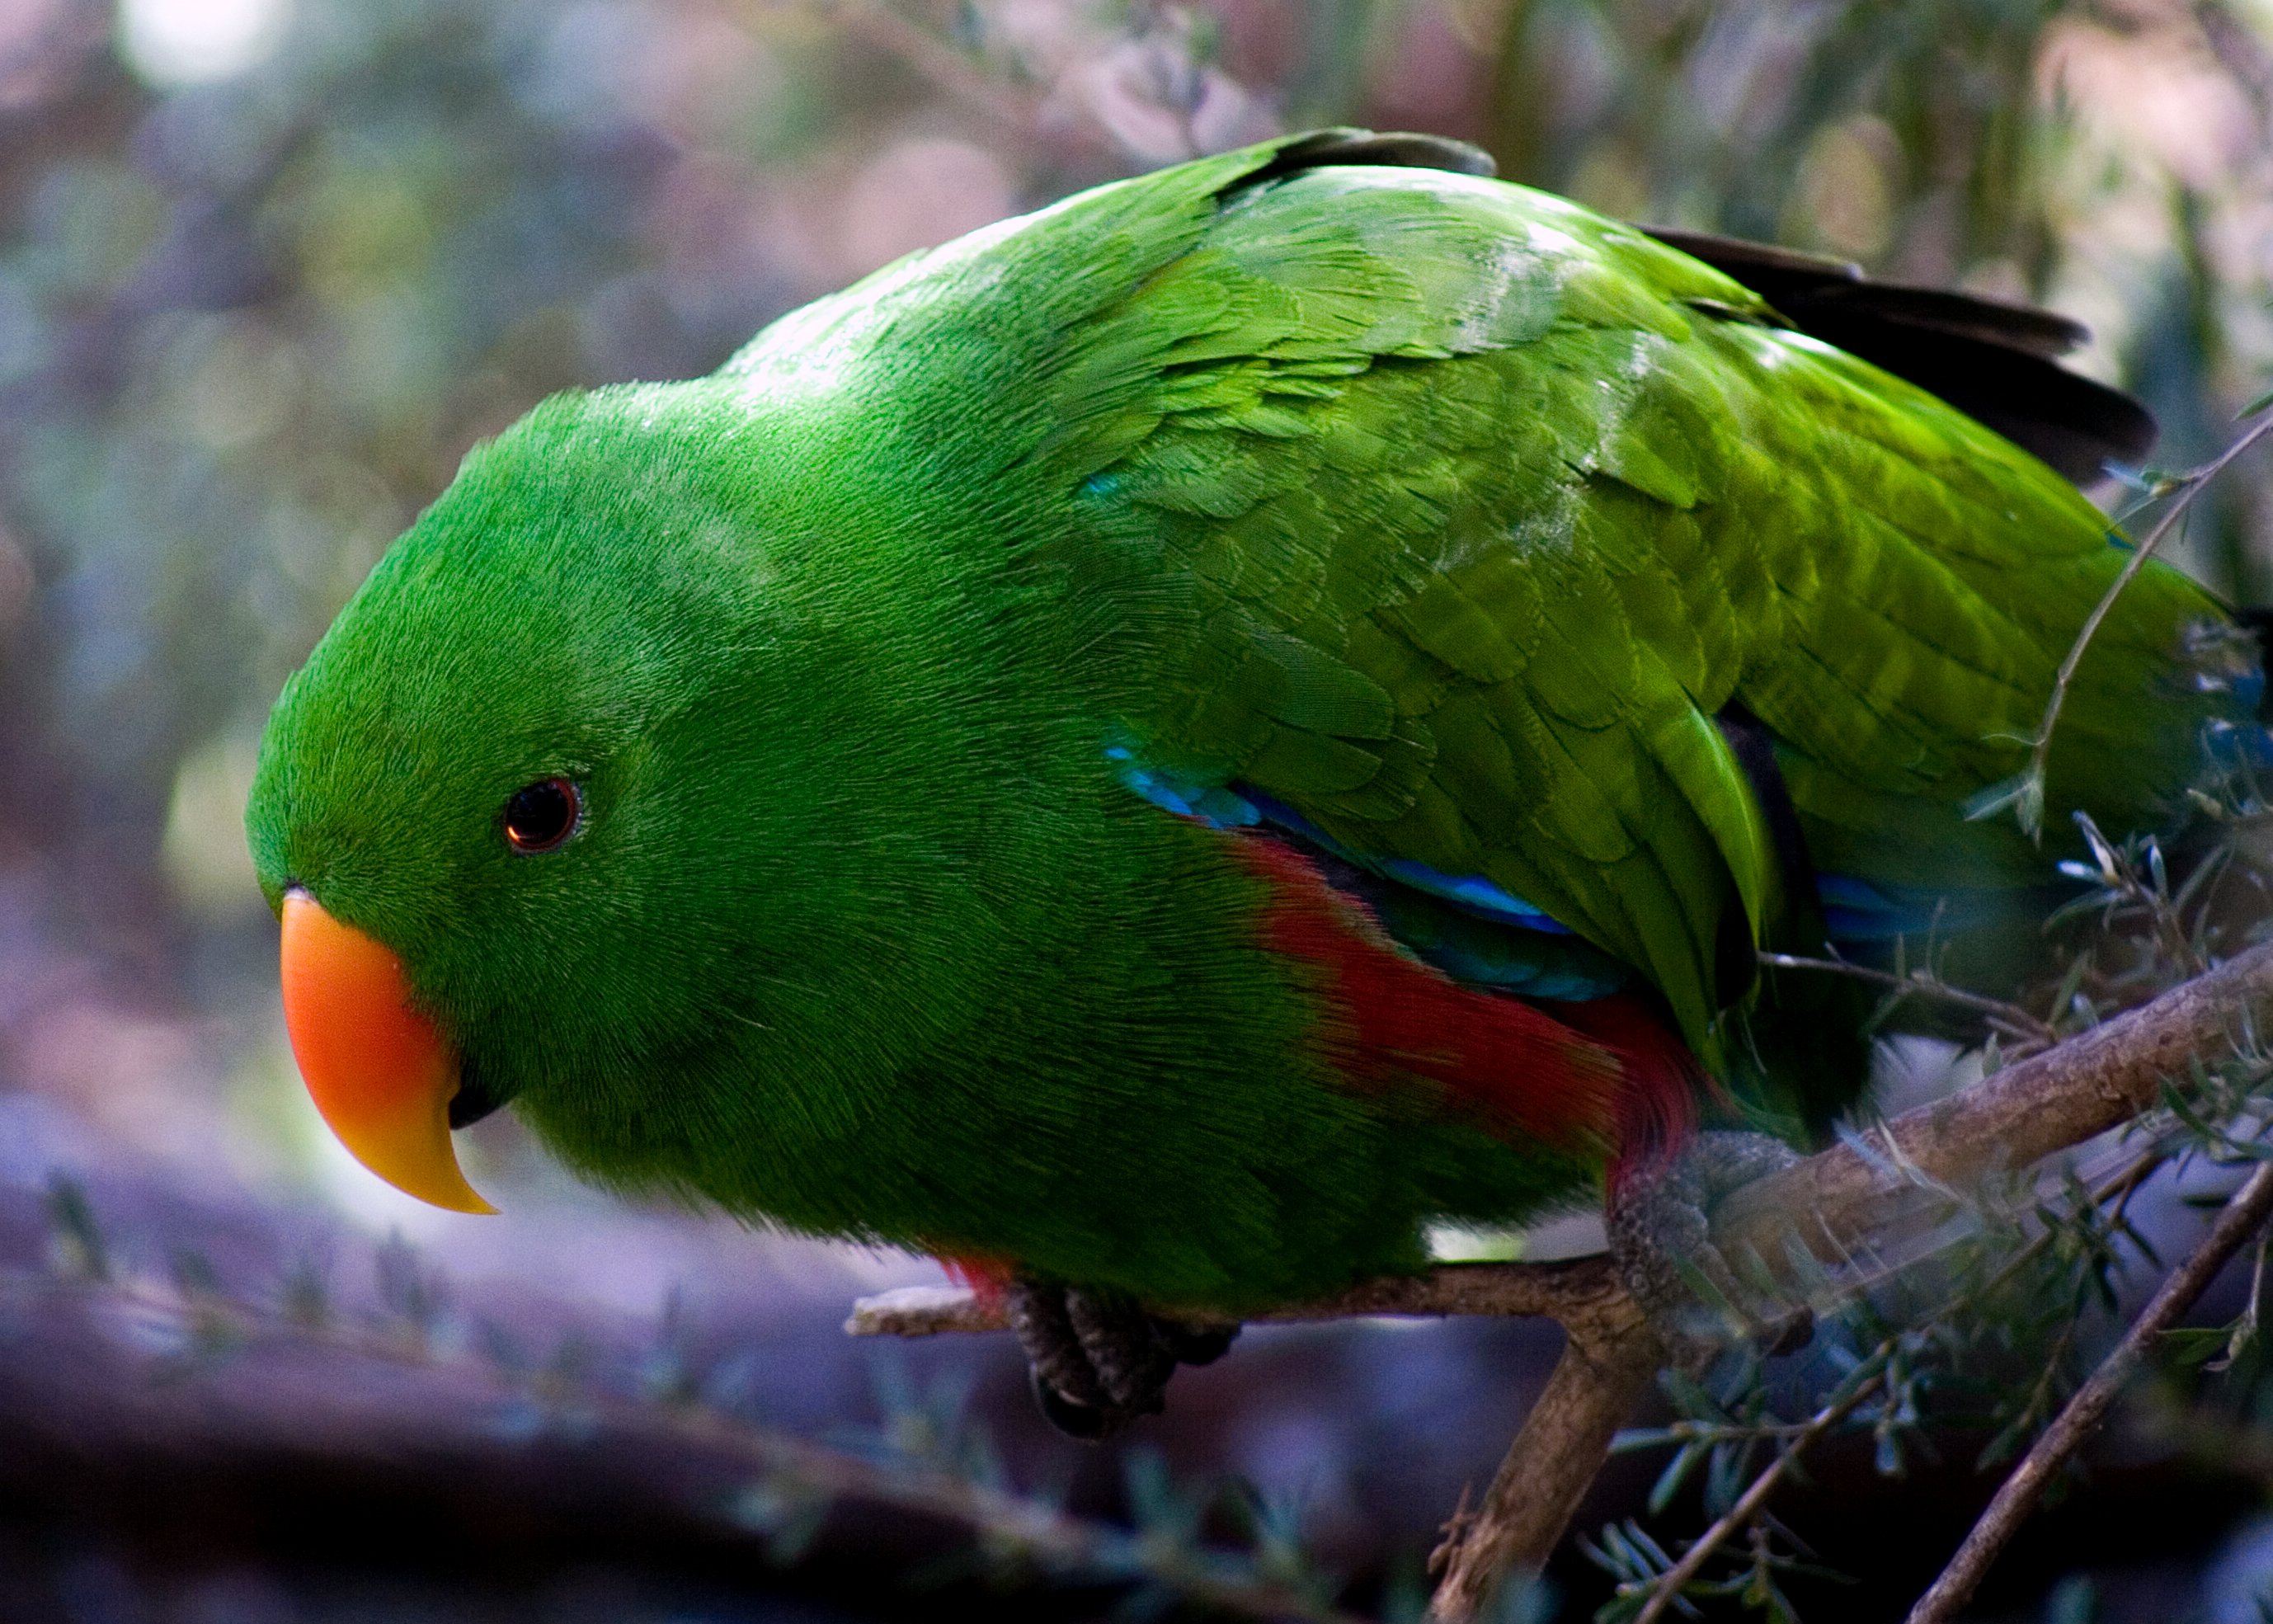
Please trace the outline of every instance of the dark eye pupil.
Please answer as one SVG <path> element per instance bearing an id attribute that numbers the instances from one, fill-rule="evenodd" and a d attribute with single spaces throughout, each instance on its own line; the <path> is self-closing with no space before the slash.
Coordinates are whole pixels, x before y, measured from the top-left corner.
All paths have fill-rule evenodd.
<path id="1" fill-rule="evenodd" d="M 544 852 L 561 845 L 574 830 L 581 810 L 581 796 L 574 784 L 557 777 L 529 785 L 516 792 L 507 801 L 503 815 L 504 833 L 514 849 L 524 852 Z"/>

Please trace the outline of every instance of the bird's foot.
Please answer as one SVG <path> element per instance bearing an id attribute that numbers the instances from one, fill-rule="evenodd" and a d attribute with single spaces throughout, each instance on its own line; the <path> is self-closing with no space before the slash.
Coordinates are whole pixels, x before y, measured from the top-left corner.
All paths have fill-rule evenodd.
<path id="1" fill-rule="evenodd" d="M 1813 1314 L 1806 1304 L 1780 1300 L 1766 1284 L 1743 1282 L 1711 1239 L 1710 1215 L 1719 1201 L 1740 1187 L 1796 1162 L 1798 1154 L 1779 1139 L 1752 1132 L 1707 1132 L 1678 1156 L 1629 1177 L 1609 1202 L 1608 1223 L 1611 1249 L 1628 1289 L 1675 1350 L 1677 1363 L 1702 1365 L 1719 1346 L 1741 1339 L 1772 1355 L 1804 1348 L 1813 1335 Z"/>
<path id="2" fill-rule="evenodd" d="M 1195 1326 L 1151 1314 L 1128 1297 L 1022 1275 L 1010 1282 L 1006 1297 L 1009 1317 L 1030 1364 L 1036 1399 L 1044 1415 L 1061 1432 L 1085 1441 L 1099 1441 L 1119 1432 L 1136 1417 L 1162 1411 L 1166 1387 L 1178 1365 L 1206 1365 L 1221 1357 L 1237 1335 L 1238 1327 Z"/>

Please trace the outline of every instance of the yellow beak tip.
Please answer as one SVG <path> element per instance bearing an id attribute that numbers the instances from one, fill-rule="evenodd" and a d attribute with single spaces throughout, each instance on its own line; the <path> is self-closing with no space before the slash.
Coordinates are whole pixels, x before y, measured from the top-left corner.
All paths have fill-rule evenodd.
<path id="1" fill-rule="evenodd" d="M 500 1210 L 480 1195 L 468 1185 L 462 1197 L 446 1200 L 437 1199 L 432 1197 L 422 1197 L 431 1204 L 445 1209 L 470 1215 L 498 1215 Z"/>
<path id="2" fill-rule="evenodd" d="M 357 1155 L 366 1169 L 399 1191 L 429 1205 L 448 1211 L 476 1215 L 495 1215 L 499 1212 L 465 1179 L 452 1153 L 445 1162 L 424 1157 L 416 1169 L 399 1162 L 391 1168 L 379 1166 Z"/>
<path id="3" fill-rule="evenodd" d="M 288 1034 L 311 1098 L 335 1136 L 365 1169 L 407 1194 L 444 1209 L 476 1215 L 498 1212 L 465 1180 L 452 1142 L 447 1106 L 460 1086 L 458 1056 L 436 1026 L 413 1005 L 409 983 L 398 958 L 379 941 L 333 918 L 305 890 L 288 892 L 282 914 L 281 977 Z"/>

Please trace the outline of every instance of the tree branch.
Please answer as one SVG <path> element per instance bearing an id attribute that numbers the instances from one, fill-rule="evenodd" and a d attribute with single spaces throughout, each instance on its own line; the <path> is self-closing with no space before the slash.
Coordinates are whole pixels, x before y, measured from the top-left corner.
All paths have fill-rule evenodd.
<path id="1" fill-rule="evenodd" d="M 1511 1577 L 1542 1568 L 1609 1452 L 1613 1440 L 1654 1380 L 1665 1358 L 1664 1344 L 1620 1286 L 1614 1297 L 1618 1327 L 1581 1331 L 1566 1328 L 1566 1344 L 1546 1386 L 1503 1460 L 1482 1507 L 1472 1518 L 1456 1515 L 1429 1565 L 1442 1575 L 1430 1604 L 1429 1617 L 1444 1624 L 1460 1624 L 1482 1615 Z"/>
<path id="2" fill-rule="evenodd" d="M 0 1314 L 17 1332 L 0 1340 L 0 1431 L 20 1493 L 25 1459 L 117 1460 L 164 1483 L 187 1462 L 226 1482 L 254 1460 L 304 1485 L 300 1463 L 319 1457 L 349 1478 L 424 1469 L 454 1525 L 476 1509 L 511 1506 L 533 1522 L 619 1518 L 636 1530 L 678 1525 L 702 1535 L 801 1545 L 838 1501 L 888 1508 L 964 1532 L 991 1554 L 1067 1578 L 1146 1585 L 1245 1620 L 1359 1624 L 1296 1574 L 1284 1575 L 1240 1553 L 1078 1515 L 943 1459 L 814 1443 L 684 1394 L 662 1398 L 560 1370 L 509 1369 L 478 1353 L 434 1353 L 422 1325 L 299 1319 L 267 1302 L 193 1293 L 133 1281 L 68 1281 L 17 1267 L 0 1267 Z"/>
<path id="3" fill-rule="evenodd" d="M 2259 1010 L 2273 1004 L 2273 944 L 2266 943 L 2119 1017 L 2011 1066 L 1941 1101 L 1916 1108 L 1867 1135 L 1868 1154 L 1850 1144 L 1838 1145 L 1735 1192 L 1715 1214 L 1714 1238 L 1724 1253 L 1748 1249 L 1775 1267 L 1794 1234 L 1819 1256 L 1834 1261 L 1845 1257 L 1854 1242 L 1913 1207 L 1922 1184 L 1962 1184 L 1992 1172 L 2021 1169 L 2119 1124 L 2157 1104 L 2166 1079 L 2186 1076 L 2193 1064 L 2251 1041 Z"/>
<path id="4" fill-rule="evenodd" d="M 2097 1027 L 2014 1064 L 1946 1100 L 1917 1108 L 1872 1131 L 1869 1154 L 1842 1143 L 1733 1193 L 1717 1212 L 1714 1237 L 1724 1252 L 1750 1248 L 1774 1267 L 1795 1231 L 1819 1255 L 1835 1261 L 1859 1238 L 1914 1203 L 1922 1183 L 1963 1184 L 1993 1170 L 2021 1169 L 2128 1120 L 2157 1103 L 2165 1079 L 2185 1075 L 2194 1062 L 2251 1041 L 2259 1009 L 2273 1004 L 2273 942 L 2258 946 Z M 1374 1316 L 1529 1315 L 1553 1318 L 1572 1330 L 1602 1313 L 1609 1260 L 1600 1256 L 1545 1263 L 1447 1264 L 1421 1274 L 1367 1280 L 1334 1297 L 1253 1315 L 1254 1324 Z M 859 1299 L 844 1327 L 851 1335 L 915 1335 L 1007 1329 L 1001 1307 L 963 1288 L 915 1287 Z"/>
<path id="5" fill-rule="evenodd" d="M 1863 1237 L 1915 1209 L 1923 1191 L 1969 1183 L 1995 1170 L 2017 1170 L 2128 1120 L 2157 1103 L 2166 1080 L 2253 1039 L 2258 1011 L 2273 1004 L 2273 944 L 2265 944 L 2098 1027 L 2014 1064 L 1949 1099 L 1916 1109 L 1872 1130 L 1865 1149 L 1842 1143 L 1734 1193 L 1715 1214 L 1714 1242 L 1730 1257 L 1749 1250 L 1778 1268 L 1794 1237 L 1825 1259 L 1842 1260 Z M 1366 1281 L 1333 1297 L 1255 1316 L 1262 1323 L 1369 1316 L 1537 1315 L 1557 1319 L 1570 1338 L 1561 1359 L 1474 1518 L 1457 1518 L 1436 1559 L 1445 1569 L 1431 1616 L 1447 1621 L 1474 1618 L 1511 1572 L 1542 1566 L 1606 1455 L 1609 1441 L 1661 1364 L 1663 1350 L 1605 1256 L 1557 1262 L 1444 1265 L 1420 1275 Z M 1001 1308 L 964 1289 L 919 1287 L 860 1300 L 846 1325 L 851 1334 L 915 1335 L 1003 1328 Z"/>
<path id="6" fill-rule="evenodd" d="M 1447 1264 L 1417 1275 L 1369 1279 L 1329 1298 L 1272 1309 L 1250 1317 L 1249 1323 L 1296 1323 L 1364 1317 L 1534 1316 L 1549 1318 L 1601 1338 L 1621 1327 L 1623 1290 L 1608 1256 L 1599 1255 L 1539 1263 L 1473 1262 Z M 899 1289 L 856 1300 L 844 1327 L 848 1335 L 912 1336 L 1009 1329 L 1009 1321 L 1000 1300 L 964 1288 L 923 1286 Z M 1196 1315 L 1187 1317 L 1195 1324 L 1223 1323 Z"/>
<path id="7" fill-rule="evenodd" d="M 2234 1253 L 2273 1216 L 2273 1162 L 2261 1162 L 2224 1210 L 2206 1239 L 2166 1281 L 2125 1335 L 2007 1479 L 1940 1575 L 1909 1613 L 1906 1624 L 1946 1624 L 1968 1601 L 1994 1559 L 2031 1513 L 2059 1471 L 2102 1426 L 2117 1396 L 2143 1364 L 2152 1342 L 2178 1321 Z"/>
<path id="8" fill-rule="evenodd" d="M 1450 1624 L 1478 1616 L 1512 1575 L 1542 1568 L 1608 1455 L 1613 1439 L 1648 1387 L 1664 1357 L 1659 1337 L 1626 1290 L 1610 1258 L 1600 1255 L 1548 1263 L 1450 1263 L 1419 1275 L 1369 1280 L 1336 1297 L 1257 1314 L 1254 1322 L 1300 1322 L 1360 1317 L 1538 1316 L 1556 1319 L 1565 1328 L 1566 1344 L 1546 1387 L 1502 1462 L 1480 1510 L 1454 1517 L 1429 1566 L 1444 1575 L 1431 1603 L 1431 1617 Z M 845 1326 L 852 1335 L 921 1335 L 1008 1327 L 1000 1301 L 958 1288 L 917 1287 L 859 1299 Z"/>

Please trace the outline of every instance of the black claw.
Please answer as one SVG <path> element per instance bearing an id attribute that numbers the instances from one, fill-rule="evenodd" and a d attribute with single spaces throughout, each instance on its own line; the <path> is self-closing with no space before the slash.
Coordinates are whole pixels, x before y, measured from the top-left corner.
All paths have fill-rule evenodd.
<path id="1" fill-rule="evenodd" d="M 1151 1315 L 1133 1300 L 1114 1292 L 1070 1288 L 1058 1282 L 1020 1277 L 1009 1286 L 1009 1316 L 1030 1362 L 1038 1404 L 1051 1423 L 1069 1436 L 1092 1442 L 1116 1433 L 1138 1416 L 1161 1413 L 1167 1381 L 1179 1364 L 1204 1365 L 1221 1357 L 1236 1335 L 1238 1327 L 1198 1327 Z"/>
<path id="2" fill-rule="evenodd" d="M 1166 1385 L 1177 1363 L 1156 1333 L 1153 1320 L 1132 1301 L 1112 1295 L 1070 1289 L 1064 1293 L 1068 1318 L 1091 1365 L 1096 1381 L 1112 1407 L 1135 1414 L 1158 1414 L 1164 1407 Z"/>
<path id="3" fill-rule="evenodd" d="M 1055 1284 L 1021 1278 L 1012 1282 L 1006 1297 L 1010 1320 L 1039 1384 L 1055 1392 L 1069 1403 L 1091 1410 L 1102 1410 L 1106 1401 L 1068 1315 L 1065 1289 Z"/>
<path id="4" fill-rule="evenodd" d="M 1031 1384 L 1037 1405 L 1043 1416 L 1059 1432 L 1082 1442 L 1099 1442 L 1120 1431 L 1129 1418 L 1110 1410 L 1077 1403 L 1069 1399 L 1043 1377 L 1039 1368 L 1030 1370 Z"/>

